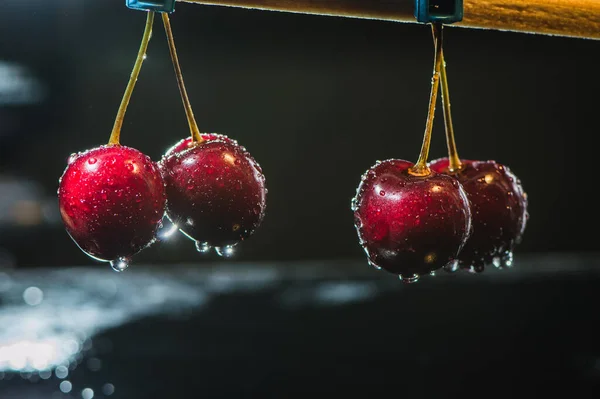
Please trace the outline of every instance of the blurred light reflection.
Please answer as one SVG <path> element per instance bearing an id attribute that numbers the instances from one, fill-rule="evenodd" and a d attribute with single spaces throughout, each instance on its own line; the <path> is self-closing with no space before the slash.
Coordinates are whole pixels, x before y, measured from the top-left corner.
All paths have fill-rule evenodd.
<path id="1" fill-rule="evenodd" d="M 0 372 L 14 372 L 31 373 L 37 378 L 49 379 L 52 370 L 59 379 L 67 378 L 70 370 L 74 369 L 92 347 L 92 337 L 102 331 L 148 315 L 160 313 L 171 313 L 181 308 L 198 307 L 206 302 L 206 294 L 187 283 L 165 275 L 142 273 L 134 273 L 116 278 L 110 270 L 83 269 L 45 271 L 33 273 L 5 272 L 0 277 L 0 304 Z M 96 371 L 102 367 L 100 359 L 90 358 L 87 363 L 89 370 Z"/>
<path id="2" fill-rule="evenodd" d="M 115 389 L 114 385 L 110 383 L 107 383 L 103 386 L 102 391 L 105 396 L 109 396 L 113 394 L 115 390 Z"/>
<path id="3" fill-rule="evenodd" d="M 72 388 L 72 383 L 68 381 L 62 381 L 59 386 L 60 390 L 64 393 L 67 393 L 71 392 Z"/>
<path id="4" fill-rule="evenodd" d="M 82 398 L 83 399 L 92 399 L 94 396 L 94 391 L 90 388 L 86 388 L 84 389 L 83 389 L 81 394 Z"/>
<path id="5" fill-rule="evenodd" d="M 5 105 L 20 105 L 37 103 L 43 100 L 44 96 L 44 90 L 40 82 L 33 76 L 29 70 L 22 66 L 17 64 L 4 62 L 0 61 L 0 106 Z"/>

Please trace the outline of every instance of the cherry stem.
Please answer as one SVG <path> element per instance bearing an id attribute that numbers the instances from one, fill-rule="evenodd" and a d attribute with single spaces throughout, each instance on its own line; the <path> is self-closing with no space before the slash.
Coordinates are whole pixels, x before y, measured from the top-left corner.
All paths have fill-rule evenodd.
<path id="1" fill-rule="evenodd" d="M 432 30 L 434 38 L 435 50 L 434 68 L 432 80 L 432 85 L 429 104 L 429 109 L 421 152 L 418 160 L 414 166 L 410 169 L 410 174 L 417 176 L 426 176 L 431 173 L 427 164 L 430 146 L 437 98 L 437 94 L 439 89 L 440 73 L 442 61 L 443 37 L 443 27 L 441 23 L 432 23 Z"/>
<path id="2" fill-rule="evenodd" d="M 449 158 L 449 171 L 452 172 L 460 170 L 462 166 L 456 145 L 451 112 L 451 104 L 450 100 L 446 64 L 443 52 L 442 53 L 441 81 L 442 101 L 443 105 L 446 136 Z"/>
<path id="3" fill-rule="evenodd" d="M 120 105 L 111 134 L 108 144 L 111 145 L 120 145 L 120 136 L 124 118 L 126 112 L 140 72 L 147 51 L 148 45 L 152 35 L 152 28 L 154 20 L 154 12 L 149 11 L 147 15 L 147 19 L 143 36 L 136 60 L 127 86 Z"/>
<path id="4" fill-rule="evenodd" d="M 167 13 L 162 13 L 162 18 L 168 42 L 170 53 L 178 84 L 182 100 L 188 121 L 193 142 L 201 143 L 204 141 L 201 136 L 199 129 L 197 125 L 191 105 L 186 90 L 180 65 L 177 54 L 175 42 L 171 26 L 169 17 Z"/>

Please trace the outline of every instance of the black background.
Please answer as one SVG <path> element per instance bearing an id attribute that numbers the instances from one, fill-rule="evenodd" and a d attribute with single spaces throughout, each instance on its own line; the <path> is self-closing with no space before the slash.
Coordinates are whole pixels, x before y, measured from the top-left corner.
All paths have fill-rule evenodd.
<path id="1" fill-rule="evenodd" d="M 249 150 L 264 169 L 269 190 L 267 215 L 261 228 L 238 252 L 237 260 L 329 258 L 362 257 L 352 222 L 350 202 L 362 173 L 379 159 L 402 158 L 415 161 L 420 149 L 429 93 L 433 53 L 430 29 L 422 25 L 249 10 L 178 3 L 172 22 L 188 90 L 201 130 L 229 134 Z M 445 46 L 459 153 L 469 159 L 494 159 L 509 166 L 522 180 L 530 199 L 530 220 L 520 252 L 587 251 L 597 249 L 597 207 L 595 165 L 599 81 L 595 73 L 600 45 L 598 41 L 448 27 Z M 44 83 L 48 93 L 47 101 L 34 107 L 0 107 L 0 124 L 16 127 L 0 138 L 0 174 L 12 174 L 41 183 L 49 196 L 53 196 L 69 154 L 106 143 L 139 45 L 145 14 L 126 9 L 122 1 L 30 1 L 6 0 L 0 15 L 0 60 L 28 66 Z M 173 143 L 186 135 L 188 131 L 160 20 L 156 20 L 154 37 L 125 121 L 121 143 L 140 149 L 156 160 Z M 73 264 L 91 263 L 59 227 L 3 233 L 1 245 L 18 254 L 20 265 Z M 169 243 L 156 246 L 139 255 L 140 261 L 199 261 L 191 242 L 180 237 Z M 442 111 L 438 108 L 431 158 L 445 155 Z"/>

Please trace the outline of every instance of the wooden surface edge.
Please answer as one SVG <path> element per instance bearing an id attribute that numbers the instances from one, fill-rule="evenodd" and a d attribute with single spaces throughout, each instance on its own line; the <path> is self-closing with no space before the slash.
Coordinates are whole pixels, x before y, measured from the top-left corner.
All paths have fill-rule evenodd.
<path id="1" fill-rule="evenodd" d="M 600 40 L 600 0 L 464 0 L 464 21 L 456 25 L 461 27 L 487 29 L 591 39 Z M 375 19 L 404 22 L 416 22 L 413 13 L 413 0 L 177 0 L 182 2 L 211 5 L 238 7 L 253 9 L 323 15 Z"/>

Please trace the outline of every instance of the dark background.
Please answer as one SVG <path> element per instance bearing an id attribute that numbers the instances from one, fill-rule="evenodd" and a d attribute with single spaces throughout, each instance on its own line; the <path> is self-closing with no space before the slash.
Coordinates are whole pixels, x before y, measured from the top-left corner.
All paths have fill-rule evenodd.
<path id="1" fill-rule="evenodd" d="M 378 159 L 401 158 L 415 161 L 421 144 L 429 94 L 433 53 L 430 31 L 426 26 L 379 21 L 312 16 L 178 3 L 172 22 L 188 90 L 201 130 L 227 134 L 246 146 L 263 168 L 269 189 L 267 215 L 261 228 L 239 251 L 236 260 L 313 259 L 361 257 L 349 207 L 361 174 Z M 595 73 L 600 45 L 597 41 L 457 28 L 446 29 L 446 47 L 454 121 L 461 156 L 473 159 L 494 159 L 509 166 L 522 180 L 530 199 L 530 220 L 520 252 L 587 251 L 598 249 L 595 229 L 598 219 L 594 161 L 599 82 Z M 138 48 L 145 17 L 143 13 L 126 10 L 122 1 L 78 0 L 4 0 L 0 17 L 0 62 L 26 66 L 45 88 L 44 100 L 30 105 L 0 105 L 0 176 L 38 184 L 52 202 L 69 154 L 106 143 Z M 173 143 L 189 133 L 170 60 L 162 26 L 158 17 L 152 42 L 125 121 L 122 143 L 142 150 L 156 160 Z M 59 222 L 30 226 L 0 225 L 0 247 L 21 266 L 93 263 L 69 239 Z M 189 240 L 180 237 L 139 254 L 139 261 L 200 261 Z M 442 112 L 439 106 L 431 159 L 445 155 Z M 1 198 L 6 199 L 10 190 L 0 185 Z"/>

